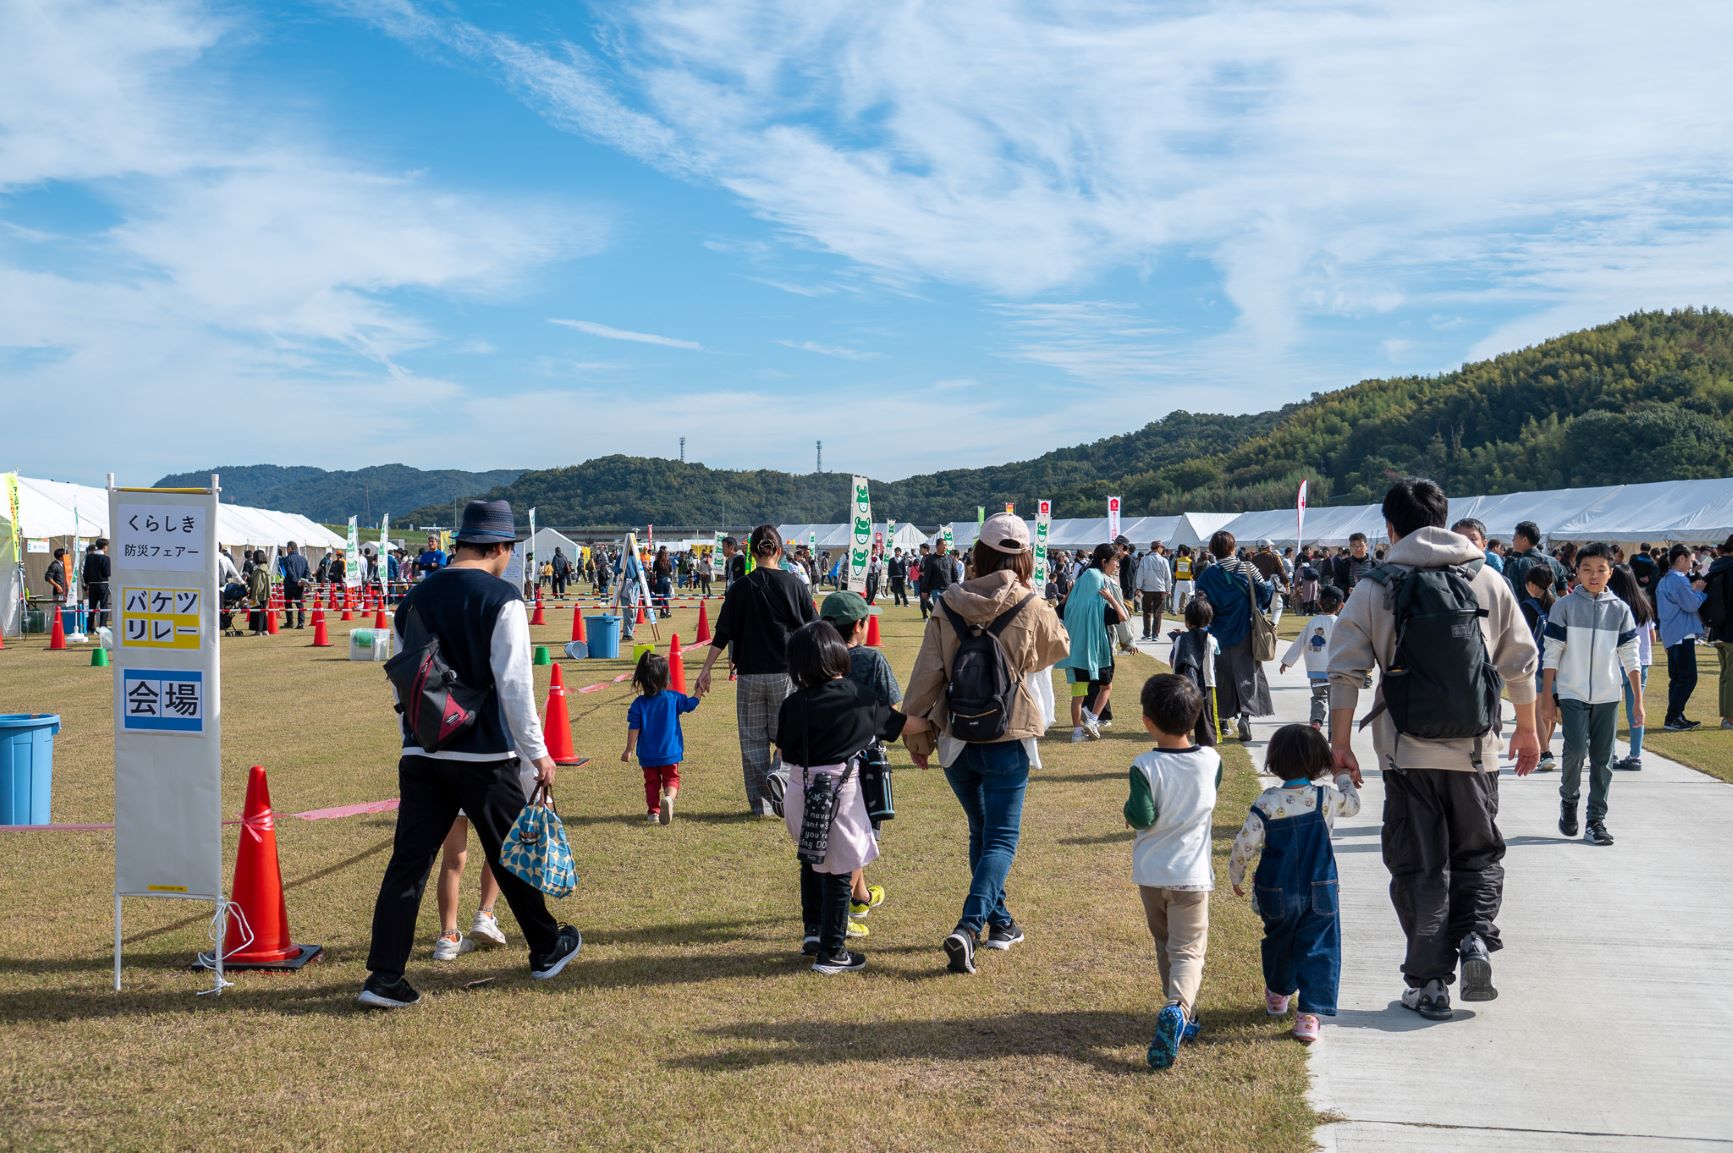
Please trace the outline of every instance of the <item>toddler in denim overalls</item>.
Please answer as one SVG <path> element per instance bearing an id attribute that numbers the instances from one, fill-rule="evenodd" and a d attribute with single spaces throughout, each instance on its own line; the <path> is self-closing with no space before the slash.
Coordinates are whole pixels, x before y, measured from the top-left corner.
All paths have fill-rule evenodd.
<path id="1" fill-rule="evenodd" d="M 1337 775 L 1335 786 L 1313 783 L 1329 774 L 1333 760 L 1327 739 L 1308 725 L 1287 725 L 1271 736 L 1265 769 L 1284 783 L 1261 793 L 1232 846 L 1228 871 L 1235 895 L 1242 895 L 1246 868 L 1252 856 L 1263 849 L 1253 880 L 1253 902 L 1265 926 L 1261 948 L 1267 1011 L 1272 1017 L 1286 1015 L 1291 992 L 1299 992 L 1293 1036 L 1307 1045 L 1319 1039 L 1320 1016 L 1335 1016 L 1340 967 L 1340 930 L 1336 866 L 1330 838 L 1335 817 L 1355 815 L 1361 808 L 1357 791 L 1346 774 Z"/>

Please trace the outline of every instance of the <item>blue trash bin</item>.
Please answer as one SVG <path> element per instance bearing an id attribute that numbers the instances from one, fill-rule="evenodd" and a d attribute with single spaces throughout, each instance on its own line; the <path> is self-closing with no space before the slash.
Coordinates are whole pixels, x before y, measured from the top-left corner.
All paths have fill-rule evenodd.
<path id="1" fill-rule="evenodd" d="M 2 714 L 0 718 L 0 825 L 44 825 L 50 823 L 54 737 L 60 728 L 60 717 L 50 714 Z"/>
<path id="2" fill-rule="evenodd" d="M 619 655 L 621 624 L 622 617 L 605 614 L 585 618 L 588 654 L 591 659 L 617 659 Z"/>
<path id="3" fill-rule="evenodd" d="M 61 610 L 62 618 L 62 626 L 65 633 L 69 634 L 86 632 L 86 611 L 83 607 L 63 606 Z"/>

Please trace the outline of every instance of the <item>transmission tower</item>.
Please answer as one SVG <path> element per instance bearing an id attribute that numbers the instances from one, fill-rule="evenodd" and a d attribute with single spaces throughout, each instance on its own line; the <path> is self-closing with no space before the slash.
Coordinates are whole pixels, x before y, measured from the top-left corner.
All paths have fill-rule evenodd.
<path id="1" fill-rule="evenodd" d="M 686 437 L 682 435 L 679 439 L 679 460 L 683 465 L 686 460 L 685 450 L 686 446 Z"/>
<path id="2" fill-rule="evenodd" d="M 822 440 L 816 441 L 816 457 L 815 472 L 819 473 L 823 473 L 822 460 Z"/>

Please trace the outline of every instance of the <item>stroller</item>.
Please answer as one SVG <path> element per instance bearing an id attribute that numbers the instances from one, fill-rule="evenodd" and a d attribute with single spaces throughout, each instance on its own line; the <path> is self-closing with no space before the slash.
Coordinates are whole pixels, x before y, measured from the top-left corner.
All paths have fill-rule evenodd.
<path id="1" fill-rule="evenodd" d="M 222 636 L 242 636 L 242 627 L 234 620 L 236 611 L 244 605 L 247 599 L 247 591 L 245 585 L 237 581 L 231 581 L 224 585 L 220 594 L 219 616 Z"/>

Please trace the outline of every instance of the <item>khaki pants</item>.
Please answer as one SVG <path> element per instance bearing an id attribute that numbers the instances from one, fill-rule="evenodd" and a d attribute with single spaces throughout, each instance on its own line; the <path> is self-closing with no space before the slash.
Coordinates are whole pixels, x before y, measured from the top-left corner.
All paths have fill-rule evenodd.
<path id="1" fill-rule="evenodd" d="M 1209 892 L 1205 891 L 1185 891 L 1139 886 L 1149 928 L 1156 945 L 1158 968 L 1165 996 L 1169 1002 L 1178 1002 L 1189 1016 L 1195 1011 L 1207 948 Z"/>

